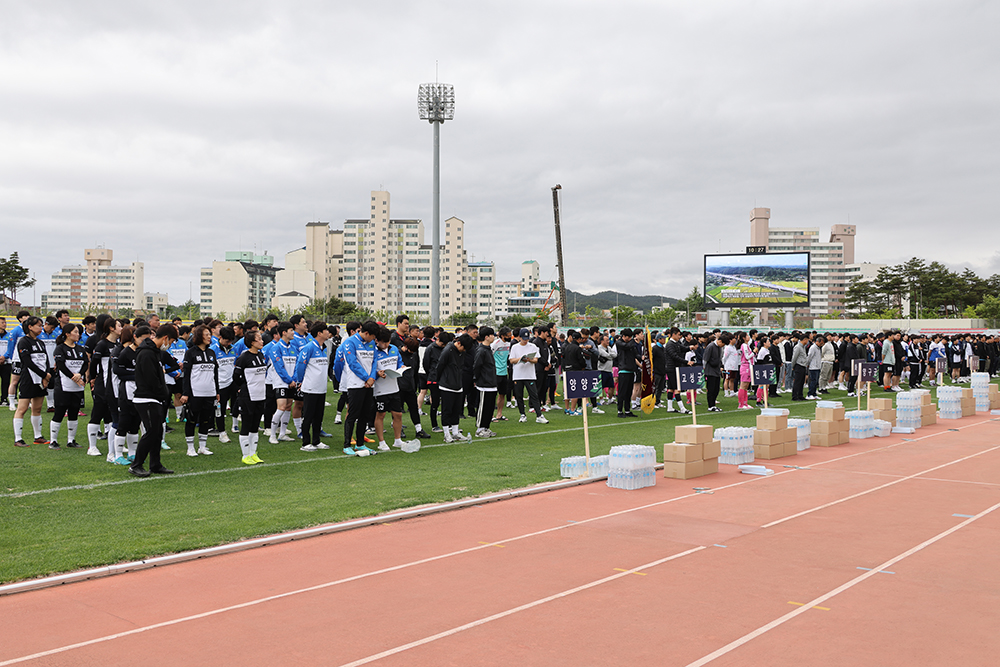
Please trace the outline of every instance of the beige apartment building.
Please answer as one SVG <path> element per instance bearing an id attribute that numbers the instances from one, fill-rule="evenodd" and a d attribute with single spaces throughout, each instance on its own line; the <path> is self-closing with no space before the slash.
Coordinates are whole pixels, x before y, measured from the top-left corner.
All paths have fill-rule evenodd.
<path id="1" fill-rule="evenodd" d="M 750 246 L 766 246 L 769 252 L 809 252 L 811 256 L 810 282 L 811 302 L 810 314 L 816 316 L 843 310 L 843 300 L 848 280 L 847 268 L 855 264 L 855 245 L 856 227 L 852 225 L 833 224 L 828 242 L 821 241 L 819 227 L 770 227 L 770 208 L 753 208 L 750 217 L 751 227 Z"/>
<path id="2" fill-rule="evenodd" d="M 211 267 L 202 268 L 200 276 L 200 313 L 202 317 L 218 317 L 223 314 L 227 320 L 246 314 L 259 318 L 271 308 L 276 288 L 276 273 L 282 270 L 273 267 L 274 257 L 266 254 L 257 255 L 249 251 L 232 251 L 225 253 L 225 261 L 214 261 Z"/>
<path id="3" fill-rule="evenodd" d="M 41 295 L 41 306 L 44 311 L 55 311 L 61 309 L 83 309 L 89 306 L 114 311 L 121 309 L 141 310 L 145 306 L 144 291 L 144 266 L 142 262 L 133 262 L 127 265 L 113 265 L 113 250 L 106 248 L 84 249 L 86 265 L 66 266 L 51 276 L 51 289 Z"/>

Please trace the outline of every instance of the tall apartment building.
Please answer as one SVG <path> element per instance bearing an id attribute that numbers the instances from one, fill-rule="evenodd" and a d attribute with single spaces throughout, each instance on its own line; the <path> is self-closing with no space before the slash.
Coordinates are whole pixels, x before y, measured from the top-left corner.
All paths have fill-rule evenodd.
<path id="1" fill-rule="evenodd" d="M 50 291 L 43 293 L 41 306 L 44 311 L 53 311 L 61 309 L 81 309 L 91 306 L 112 311 L 123 309 L 142 310 L 145 304 L 143 288 L 144 278 L 144 266 L 142 262 L 133 262 L 128 265 L 113 266 L 113 250 L 105 248 L 85 249 L 85 265 L 67 266 L 60 271 L 52 275 Z"/>
<path id="2" fill-rule="evenodd" d="M 845 271 L 846 266 L 855 264 L 855 245 L 856 227 L 852 225 L 832 225 L 829 242 L 820 242 L 820 231 L 818 227 L 790 227 L 770 228 L 770 208 L 754 208 L 751 212 L 750 246 L 767 246 L 769 252 L 809 252 L 811 256 L 810 284 L 811 300 L 810 314 L 823 315 L 835 311 L 843 310 L 843 300 L 847 283 Z"/>
<path id="3" fill-rule="evenodd" d="M 369 310 L 430 316 L 431 245 L 426 243 L 423 222 L 418 219 L 392 219 L 389 191 L 371 191 L 369 218 L 345 220 L 342 230 L 330 229 L 330 223 L 312 222 L 306 225 L 306 245 L 302 254 L 297 250 L 286 255 L 286 266 L 292 260 L 296 270 L 312 271 L 315 298 L 337 298 L 354 303 Z M 472 302 L 466 289 L 469 274 L 464 247 L 464 221 L 452 216 L 443 223 L 443 241 L 440 251 L 440 313 L 442 318 L 472 309 Z M 282 286 L 293 284 L 291 275 Z"/>
<path id="4" fill-rule="evenodd" d="M 495 279 L 495 267 L 493 262 L 469 262 L 468 267 L 468 283 L 466 292 L 468 296 L 468 312 L 475 312 L 481 320 L 491 321 L 495 318 L 494 307 Z"/>
<path id="5" fill-rule="evenodd" d="M 270 310 L 276 289 L 276 273 L 281 270 L 273 267 L 274 257 L 266 254 L 257 255 L 249 251 L 226 252 L 224 261 L 214 261 L 211 267 L 201 268 L 200 287 L 200 312 L 202 317 L 217 317 L 221 314 L 230 319 L 245 313 L 258 317 Z"/>

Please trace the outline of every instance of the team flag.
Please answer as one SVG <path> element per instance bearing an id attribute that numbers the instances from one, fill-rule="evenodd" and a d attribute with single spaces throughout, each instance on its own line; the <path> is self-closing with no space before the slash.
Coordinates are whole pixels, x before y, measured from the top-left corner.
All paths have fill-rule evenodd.
<path id="1" fill-rule="evenodd" d="M 640 401 L 640 408 L 646 414 L 651 414 L 655 405 L 654 383 L 652 369 L 652 347 L 649 329 L 647 324 L 645 335 L 645 343 L 642 348 L 641 386 Z"/>

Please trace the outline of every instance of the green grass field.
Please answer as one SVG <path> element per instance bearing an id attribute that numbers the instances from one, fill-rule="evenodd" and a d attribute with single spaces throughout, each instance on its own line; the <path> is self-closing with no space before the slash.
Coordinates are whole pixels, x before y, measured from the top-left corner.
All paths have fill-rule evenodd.
<path id="1" fill-rule="evenodd" d="M 336 446 L 342 441 L 342 427 L 333 425 L 333 408 L 327 408 L 325 429 L 337 437 L 325 440 L 334 447 L 327 452 L 301 453 L 298 441 L 271 445 L 262 436 L 259 451 L 266 464 L 250 467 L 242 465 L 235 436 L 229 445 L 210 439 L 211 457 L 187 458 L 181 429 L 166 437 L 173 450 L 163 452 L 163 462 L 177 474 L 140 480 L 129 476 L 125 467 L 108 464 L 103 457 L 88 457 L 85 449 L 52 451 L 43 446 L 13 448 L 11 413 L 3 407 L 0 420 L 0 581 L 6 582 L 221 544 L 241 539 L 381 513 L 422 504 L 454 500 L 559 479 L 559 458 L 583 453 L 582 419 L 552 411 L 549 425 L 511 421 L 493 424 L 500 437 L 446 446 L 437 433 L 414 455 L 398 451 L 367 458 L 344 457 Z M 607 415 L 591 417 L 591 454 L 604 454 L 615 444 L 659 445 L 672 441 L 674 427 L 691 420 L 659 409 L 638 419 L 618 420 L 612 407 Z M 735 397 L 719 402 L 725 412 L 699 415 L 699 424 L 752 426 L 757 411 L 737 411 Z M 814 402 L 792 403 L 786 394 L 771 405 L 790 408 L 792 416 L 812 417 Z M 78 440 L 86 442 L 85 418 L 81 418 Z M 827 398 L 841 400 L 846 392 L 831 391 Z M 43 415 L 43 433 L 48 436 L 49 415 Z M 462 419 L 463 431 L 472 426 L 472 419 Z M 329 400 L 335 404 L 339 394 L 330 391 Z M 849 410 L 857 405 L 844 398 Z M 26 423 L 25 434 L 31 436 L 30 424 Z"/>

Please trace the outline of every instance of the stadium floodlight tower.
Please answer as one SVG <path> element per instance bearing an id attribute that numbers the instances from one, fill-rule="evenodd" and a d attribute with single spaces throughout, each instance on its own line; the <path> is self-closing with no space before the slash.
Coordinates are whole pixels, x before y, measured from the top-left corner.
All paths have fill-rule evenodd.
<path id="1" fill-rule="evenodd" d="M 454 120 L 455 100 L 453 84 L 435 83 L 420 84 L 418 94 L 418 109 L 421 120 L 427 120 L 433 127 L 433 184 L 432 221 L 433 225 L 431 259 L 431 319 L 433 324 L 440 325 L 440 151 L 440 127 L 445 120 Z"/>

